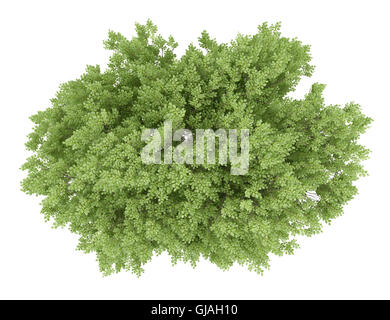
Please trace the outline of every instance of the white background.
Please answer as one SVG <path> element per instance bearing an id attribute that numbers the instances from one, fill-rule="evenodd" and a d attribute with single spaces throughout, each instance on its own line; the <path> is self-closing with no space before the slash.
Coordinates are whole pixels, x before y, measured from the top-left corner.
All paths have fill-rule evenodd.
<path id="1" fill-rule="evenodd" d="M 0 269 L 0 298 L 41 298 L 174 299 L 317 299 L 390 298 L 390 275 L 389 144 L 389 30 L 389 1 L 275 1 L 199 1 L 36 1 L 9 1 L 0 3 L 0 44 L 1 146 Z M 295 37 L 312 46 L 313 63 L 317 66 L 314 76 L 303 81 L 296 92 L 296 97 L 301 97 L 315 80 L 327 84 L 326 102 L 330 104 L 343 104 L 352 100 L 362 105 L 364 112 L 376 121 L 361 141 L 372 149 L 371 158 L 365 165 L 371 176 L 361 179 L 357 184 L 361 193 L 345 207 L 345 213 L 320 235 L 300 240 L 301 247 L 294 256 L 272 257 L 271 269 L 261 276 L 236 266 L 226 273 L 204 260 L 194 269 L 184 263 L 172 268 L 166 255 L 155 258 L 146 266 L 144 275 L 139 278 L 125 272 L 105 278 L 100 275 L 94 256 L 75 251 L 78 238 L 66 230 L 56 230 L 43 220 L 40 211 L 39 198 L 22 194 L 19 184 L 25 174 L 18 169 L 29 154 L 23 149 L 26 138 L 32 127 L 28 117 L 38 111 L 47 108 L 60 83 L 76 78 L 83 72 L 86 64 L 106 66 L 108 55 L 101 44 L 110 28 L 129 37 L 134 36 L 134 22 L 144 23 L 150 17 L 164 36 L 172 34 L 179 43 L 178 54 L 182 53 L 190 42 L 195 42 L 204 28 L 220 41 L 228 42 L 239 32 L 244 34 L 255 33 L 258 25 L 265 21 L 274 22 L 281 21 L 283 35 Z"/>

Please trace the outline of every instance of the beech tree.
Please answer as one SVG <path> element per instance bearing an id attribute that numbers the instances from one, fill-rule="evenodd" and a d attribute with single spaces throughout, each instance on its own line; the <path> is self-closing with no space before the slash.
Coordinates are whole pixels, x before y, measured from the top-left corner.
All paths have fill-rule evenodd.
<path id="1" fill-rule="evenodd" d="M 323 95 L 324 85 L 315 83 L 303 99 L 294 99 L 289 96 L 303 76 L 310 77 L 313 71 L 309 47 L 298 40 L 282 37 L 279 25 L 262 24 L 255 35 L 239 35 L 229 43 L 219 43 L 204 30 L 199 38 L 199 47 L 191 44 L 180 58 L 174 54 L 177 44 L 173 38 L 164 39 L 150 20 L 144 25 L 136 24 L 136 35 L 130 40 L 119 33 L 110 31 L 104 47 L 113 52 L 104 72 L 97 66 L 88 66 L 80 78 L 61 85 L 49 108 L 32 116 L 34 127 L 25 146 L 33 153 L 21 167 L 28 172 L 21 185 L 24 192 L 42 196 L 42 214 L 57 227 L 67 227 L 79 236 L 78 250 L 95 253 L 102 272 L 106 275 L 125 269 L 140 276 L 144 265 L 156 254 L 167 252 L 174 263 L 179 261 L 190 262 L 194 267 L 202 256 L 224 270 L 237 263 L 259 273 L 269 267 L 269 255 L 292 254 L 297 246 L 296 235 L 310 236 L 321 231 L 322 226 L 342 214 L 344 205 L 358 193 L 353 181 L 366 174 L 361 162 L 368 157 L 368 150 L 357 142 L 372 120 L 362 113 L 359 104 L 325 105 Z M 140 155 L 145 143 L 141 138 L 142 130 L 155 128 L 162 132 L 164 121 L 172 121 L 173 128 L 202 129 L 249 129 L 250 159 L 248 172 L 244 175 L 231 175 L 230 164 L 144 164 Z"/>

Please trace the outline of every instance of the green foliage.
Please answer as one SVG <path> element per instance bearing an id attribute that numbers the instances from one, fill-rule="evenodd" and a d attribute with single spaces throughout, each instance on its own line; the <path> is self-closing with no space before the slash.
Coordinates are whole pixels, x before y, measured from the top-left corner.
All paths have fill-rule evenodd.
<path id="1" fill-rule="evenodd" d="M 319 233 L 323 224 L 342 214 L 343 205 L 358 192 L 352 182 L 366 173 L 359 162 L 367 157 L 368 150 L 356 142 L 372 120 L 361 113 L 359 105 L 351 103 L 343 107 L 336 105 L 325 106 L 322 94 L 325 85 L 314 84 L 310 92 L 301 101 L 286 96 L 293 90 L 302 76 L 310 76 L 313 70 L 308 46 L 295 39 L 282 38 L 278 25 L 270 26 L 263 24 L 253 36 L 238 35 L 230 44 L 219 44 L 204 31 L 199 39 L 200 48 L 191 44 L 181 58 L 176 57 L 174 49 L 177 45 L 172 37 L 167 40 L 158 35 L 156 27 L 149 20 L 146 25 L 136 25 L 136 36 L 130 40 L 118 33 L 110 31 L 105 47 L 113 52 L 106 70 L 102 72 L 98 66 L 89 66 L 79 79 L 62 84 L 49 108 L 31 117 L 35 126 L 25 146 L 34 153 L 21 168 L 29 172 L 22 184 L 24 192 L 43 196 L 42 213 L 57 226 L 66 226 L 80 236 L 79 250 L 96 253 L 101 270 L 105 275 L 125 269 L 140 275 L 153 254 L 168 252 L 174 263 L 181 260 L 195 265 L 201 256 L 225 270 L 235 262 L 246 265 L 258 273 L 269 267 L 269 254 L 291 254 L 297 246 L 295 236 Z M 140 153 L 145 144 L 140 137 L 144 128 L 162 128 L 164 120 L 172 120 L 174 128 L 201 129 L 233 128 L 250 130 L 250 162 L 248 174 L 240 176 L 231 175 L 229 165 L 205 165 L 191 164 L 147 165 L 141 162 Z"/>

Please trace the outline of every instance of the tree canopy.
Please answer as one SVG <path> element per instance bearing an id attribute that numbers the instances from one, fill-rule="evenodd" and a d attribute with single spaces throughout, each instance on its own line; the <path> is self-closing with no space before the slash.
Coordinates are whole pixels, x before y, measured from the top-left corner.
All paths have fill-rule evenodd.
<path id="1" fill-rule="evenodd" d="M 309 46 L 281 35 L 279 25 L 260 25 L 255 35 L 239 35 L 229 43 L 219 43 L 204 30 L 199 38 L 199 47 L 191 44 L 180 58 L 174 52 L 177 44 L 173 38 L 164 39 L 149 20 L 145 25 L 136 24 L 136 35 L 130 40 L 119 33 L 110 31 L 104 47 L 113 52 L 104 71 L 98 66 L 88 66 L 80 78 L 61 85 L 49 108 L 32 116 L 34 127 L 25 146 L 33 153 L 21 167 L 28 172 L 21 185 L 24 192 L 42 196 L 42 214 L 57 227 L 67 227 L 79 236 L 79 250 L 96 253 L 101 270 L 105 275 L 125 269 L 140 275 L 145 264 L 156 254 L 167 252 L 174 263 L 181 261 L 190 262 L 194 267 L 202 256 L 224 270 L 238 262 L 259 273 L 269 267 L 269 255 L 292 254 L 297 245 L 296 235 L 310 236 L 320 232 L 323 225 L 342 214 L 344 205 L 356 195 L 357 189 L 353 182 L 366 173 L 360 162 L 368 157 L 368 150 L 357 142 L 372 120 L 362 114 L 359 104 L 325 105 L 323 95 L 324 85 L 315 83 L 303 99 L 294 99 L 289 96 L 303 76 L 310 77 L 313 71 Z M 141 139 L 141 132 L 147 128 L 162 129 L 165 120 L 171 120 L 174 128 L 203 129 L 233 128 L 250 130 L 250 159 L 248 172 L 244 175 L 231 175 L 229 164 L 146 164 L 141 161 L 141 151 L 145 144 Z"/>

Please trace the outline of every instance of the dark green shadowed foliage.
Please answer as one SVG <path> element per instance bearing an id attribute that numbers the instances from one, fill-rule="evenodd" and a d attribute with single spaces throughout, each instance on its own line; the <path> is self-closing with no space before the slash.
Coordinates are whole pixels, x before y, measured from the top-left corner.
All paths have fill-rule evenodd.
<path id="1" fill-rule="evenodd" d="M 255 35 L 239 35 L 229 44 L 220 44 L 204 31 L 199 39 L 199 47 L 191 45 L 180 59 L 173 53 L 177 44 L 171 36 L 167 40 L 158 35 L 156 27 L 149 20 L 146 25 L 136 25 L 136 36 L 129 40 L 119 33 L 111 32 L 104 45 L 112 54 L 106 71 L 102 72 L 98 66 L 89 66 L 80 78 L 61 85 L 49 108 L 31 117 L 35 125 L 26 145 L 32 155 L 21 168 L 29 173 L 22 183 L 23 192 L 43 196 L 42 213 L 57 226 L 66 226 L 79 236 L 79 250 L 95 252 L 102 272 L 106 275 L 124 269 L 140 275 L 143 267 L 155 254 L 167 252 L 174 263 L 178 261 L 190 262 L 194 267 L 201 256 L 224 270 L 238 262 L 259 273 L 269 266 L 269 254 L 291 254 L 298 245 L 294 237 L 298 235 L 310 236 L 321 231 L 322 225 L 342 214 L 343 207 L 358 192 L 353 182 L 365 173 L 361 163 L 368 156 L 368 150 L 356 142 L 372 120 L 361 113 L 359 105 L 352 103 L 342 106 L 324 104 L 322 84 L 313 84 L 311 91 L 301 100 L 289 98 L 287 94 L 294 90 L 302 76 L 310 76 L 313 70 L 308 46 L 295 39 L 282 38 L 278 25 L 261 25 Z M 250 160 L 248 174 L 239 176 L 230 174 L 230 165 L 169 164 L 142 164 L 140 153 L 145 144 L 140 137 L 144 128 L 162 128 L 165 120 L 172 120 L 174 128 L 203 129 L 250 129 Z"/>

